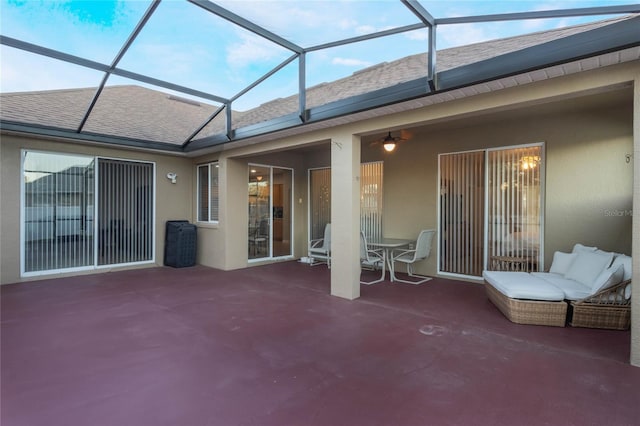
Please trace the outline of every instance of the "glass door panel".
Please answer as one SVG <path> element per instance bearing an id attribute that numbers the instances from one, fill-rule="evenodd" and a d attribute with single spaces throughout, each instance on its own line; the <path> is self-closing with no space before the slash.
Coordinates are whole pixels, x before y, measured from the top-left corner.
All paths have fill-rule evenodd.
<path id="1" fill-rule="evenodd" d="M 26 151 L 23 157 L 23 201 L 22 209 L 23 257 L 22 272 L 27 274 L 36 272 L 88 267 L 94 265 L 94 248 L 95 162 L 93 157 Z"/>
<path id="2" fill-rule="evenodd" d="M 269 167 L 250 165 L 248 188 L 248 237 L 249 247 L 248 258 L 253 259 L 266 258 L 271 257 L 270 249 L 271 245 L 271 168 Z"/>
<path id="3" fill-rule="evenodd" d="M 488 224 L 487 241 L 489 269 L 502 269 L 506 267 L 527 271 L 539 271 L 541 266 L 542 228 L 542 199 L 543 153 L 541 145 L 506 149 L 488 150 Z"/>
<path id="4" fill-rule="evenodd" d="M 273 257 L 277 257 L 288 256 L 292 254 L 291 236 L 292 218 L 292 193 L 293 171 L 289 169 L 273 168 L 273 186 L 272 195 L 273 204 L 272 213 Z"/>

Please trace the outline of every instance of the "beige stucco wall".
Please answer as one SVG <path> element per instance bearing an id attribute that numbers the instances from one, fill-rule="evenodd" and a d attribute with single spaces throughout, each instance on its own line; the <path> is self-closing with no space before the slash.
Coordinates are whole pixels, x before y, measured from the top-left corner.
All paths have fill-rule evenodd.
<path id="1" fill-rule="evenodd" d="M 630 253 L 631 249 L 631 211 L 632 165 L 625 162 L 625 155 L 632 150 L 632 103 L 584 107 L 582 97 L 576 98 L 572 91 L 587 92 L 593 88 L 624 82 L 634 67 L 628 64 L 605 71 L 600 70 L 564 79 L 556 79 L 531 86 L 509 89 L 406 113 L 321 130 L 305 135 L 280 139 L 263 144 L 234 148 L 233 144 L 219 153 L 191 158 L 3 136 L 2 150 L 2 232 L 2 282 L 18 280 L 19 251 L 9 241 L 18 241 L 19 171 L 19 151 L 23 147 L 156 161 L 158 178 L 157 211 L 157 263 L 162 264 L 164 221 L 172 219 L 195 220 L 195 164 L 216 160 L 220 161 L 220 224 L 199 224 L 198 263 L 224 269 L 247 267 L 247 176 L 249 163 L 294 168 L 294 254 L 296 258 L 306 254 L 307 228 L 307 169 L 314 167 L 330 166 L 331 156 L 330 140 L 337 135 L 366 134 L 376 129 L 380 132 L 406 121 L 414 136 L 391 155 L 384 155 L 379 148 L 372 149 L 363 137 L 361 161 L 383 160 L 385 164 L 385 205 L 384 226 L 387 236 L 414 238 L 420 229 L 437 227 L 437 154 L 489 147 L 545 142 L 547 158 L 545 257 L 547 268 L 554 250 L 569 250 L 574 241 L 597 245 L 605 249 Z M 436 255 L 417 266 L 417 273 L 436 274 Z M 539 102 L 551 94 L 567 105 L 560 114 L 557 110 L 558 102 Z M 178 184 L 172 186 L 164 176 L 170 170 L 179 174 Z M 562 100 L 562 92 L 571 96 L 568 100 Z"/>
<path id="2" fill-rule="evenodd" d="M 423 129 L 413 135 L 411 140 L 400 145 L 395 153 L 383 156 L 385 164 L 384 195 L 385 213 L 384 228 L 386 236 L 402 238 L 415 237 L 420 229 L 437 228 L 437 192 L 438 154 L 486 148 L 544 142 L 546 149 L 545 262 L 548 269 L 554 250 L 570 251 L 576 241 L 606 249 L 631 254 L 631 224 L 633 165 L 626 162 L 625 155 L 632 151 L 632 106 L 628 104 L 614 107 L 598 108 L 558 114 L 539 112 L 530 117 L 505 120 L 498 115 L 485 117 L 485 123 L 468 126 L 462 121 L 447 128 Z M 436 259 L 434 255 L 426 263 L 419 266 L 417 271 L 429 274 L 436 274 Z"/>
<path id="3" fill-rule="evenodd" d="M 102 156 L 112 158 L 150 161 L 155 163 L 156 171 L 156 225 L 155 264 L 163 265 L 165 221 L 180 219 L 191 220 L 193 213 L 192 207 L 193 189 L 193 171 L 192 160 L 169 155 L 162 155 L 153 153 L 93 146 L 86 146 L 53 141 L 7 135 L 2 135 L 0 143 L 1 150 L 0 189 L 2 196 L 2 203 L 0 207 L 0 282 L 4 284 L 21 281 L 20 274 L 20 179 L 21 149 L 27 149 L 60 153 L 67 153 Z M 169 172 L 175 172 L 178 176 L 176 184 L 171 184 L 165 175 Z M 102 267 L 99 271 L 107 271 Z M 43 278 L 37 277 L 31 279 Z"/>
<path id="4" fill-rule="evenodd" d="M 295 151 L 282 151 L 275 153 L 256 155 L 245 155 L 231 158 L 227 155 L 209 155 L 196 158 L 193 162 L 200 164 L 212 161 L 219 161 L 220 192 L 220 221 L 216 225 L 197 223 L 199 239 L 198 254 L 198 263 L 208 266 L 224 269 L 235 269 L 260 264 L 256 261 L 249 262 L 247 257 L 248 249 L 248 209 L 247 188 L 250 164 L 287 168 L 293 170 L 292 210 L 294 231 L 292 235 L 293 257 L 300 257 L 306 255 L 307 175 L 305 164 L 305 156 Z"/>

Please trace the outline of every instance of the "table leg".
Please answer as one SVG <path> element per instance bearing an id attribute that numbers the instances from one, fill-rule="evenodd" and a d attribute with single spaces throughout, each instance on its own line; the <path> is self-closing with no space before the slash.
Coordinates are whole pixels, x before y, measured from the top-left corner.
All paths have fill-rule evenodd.
<path id="1" fill-rule="evenodd" d="M 391 255 L 392 253 L 392 249 L 388 248 L 385 249 L 385 253 L 387 260 L 387 265 L 389 270 L 390 278 L 390 282 L 394 282 L 395 278 L 394 267 L 394 263 Z"/>

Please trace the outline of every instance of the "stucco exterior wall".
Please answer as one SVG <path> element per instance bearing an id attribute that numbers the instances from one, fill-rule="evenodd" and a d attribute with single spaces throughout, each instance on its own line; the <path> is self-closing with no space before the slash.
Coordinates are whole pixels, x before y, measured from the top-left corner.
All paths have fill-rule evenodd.
<path id="1" fill-rule="evenodd" d="M 294 178 L 291 205 L 293 213 L 293 231 L 291 237 L 294 258 L 306 255 L 307 236 L 307 177 L 305 163 L 305 156 L 294 151 L 275 153 L 243 156 L 239 158 L 230 158 L 226 155 L 214 156 L 210 155 L 196 158 L 193 163 L 200 164 L 212 161 L 219 161 L 220 209 L 220 219 L 218 224 L 209 224 L 197 223 L 199 235 L 198 263 L 221 269 L 235 269 L 260 264 L 259 261 L 248 262 L 248 248 L 248 186 L 249 166 L 252 164 L 292 169 Z M 194 212 L 196 207 L 194 199 Z"/>
<path id="2" fill-rule="evenodd" d="M 90 146 L 7 135 L 2 135 L 0 146 L 1 151 L 0 188 L 2 195 L 2 203 L 0 207 L 0 283 L 5 284 L 26 280 L 20 277 L 20 185 L 21 149 L 27 149 L 51 152 L 96 155 L 112 158 L 155 162 L 156 178 L 156 221 L 155 264 L 163 265 L 163 254 L 166 221 L 179 219 L 193 220 L 192 199 L 194 195 L 193 184 L 192 160 L 168 155 L 162 155 L 146 152 Z M 173 184 L 165 177 L 168 172 L 178 173 L 177 183 Z M 106 271 L 110 269 L 100 268 L 100 271 Z M 29 278 L 36 279 L 40 277 Z"/>
<path id="3" fill-rule="evenodd" d="M 633 152 L 632 105 L 621 105 L 615 108 L 605 108 L 561 114 L 536 114 L 535 119 L 519 118 L 505 121 L 486 116 L 486 123 L 467 126 L 463 122 L 445 129 L 423 129 L 398 148 L 397 152 L 384 156 L 384 203 L 385 207 L 384 230 L 388 237 L 408 238 L 415 237 L 420 229 L 437 228 L 438 166 L 438 154 L 487 148 L 544 142 L 546 151 L 545 247 L 545 266 L 549 268 L 554 250 L 570 251 L 575 241 L 605 249 L 631 254 L 631 221 L 633 174 L 633 164 L 626 162 L 626 154 Z M 418 271 L 427 274 L 436 274 L 436 255 L 427 261 L 420 265 Z"/>

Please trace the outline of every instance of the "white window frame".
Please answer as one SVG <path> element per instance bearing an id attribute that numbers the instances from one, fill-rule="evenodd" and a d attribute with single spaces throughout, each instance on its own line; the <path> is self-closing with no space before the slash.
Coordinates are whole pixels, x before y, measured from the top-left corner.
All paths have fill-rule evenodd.
<path id="1" fill-rule="evenodd" d="M 20 164 L 20 258 L 20 277 L 32 277 L 97 270 L 125 266 L 132 266 L 156 263 L 156 213 L 157 202 L 156 163 L 153 161 L 147 161 L 124 158 L 95 155 L 75 154 L 77 153 L 32 149 L 26 149 L 21 149 Z M 93 158 L 95 161 L 94 195 L 95 194 L 93 214 L 94 250 L 93 262 L 89 265 L 77 267 L 31 271 L 26 271 L 25 256 L 26 234 L 25 217 L 26 219 L 25 205 L 26 189 L 24 177 L 25 170 L 24 167 L 25 157 L 28 152 L 46 154 Z M 151 254 L 151 259 L 137 262 L 131 262 L 119 264 L 98 265 L 98 240 L 97 236 L 99 231 L 97 217 L 99 209 L 98 182 L 99 159 L 144 163 L 152 165 L 152 178 L 153 188 L 152 201 L 153 205 L 152 222 L 150 225 L 152 231 Z"/>
<path id="2" fill-rule="evenodd" d="M 196 165 L 196 174 L 197 178 L 196 185 L 196 198 L 197 202 L 196 217 L 196 222 L 203 223 L 218 224 L 219 222 L 220 203 L 219 184 L 219 162 L 217 161 Z M 203 200 L 201 198 L 201 184 L 200 169 L 206 167 L 207 169 L 207 177 L 208 175 L 207 183 L 208 187 L 207 188 L 208 199 L 206 200 L 208 216 L 205 220 L 200 217 L 200 213 Z M 217 177 L 216 182 L 218 196 L 217 203 L 218 204 L 217 211 L 217 217 L 213 217 L 212 201 L 213 193 L 212 189 L 214 186 L 212 176 L 212 170 L 216 170 Z"/>

